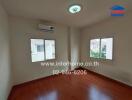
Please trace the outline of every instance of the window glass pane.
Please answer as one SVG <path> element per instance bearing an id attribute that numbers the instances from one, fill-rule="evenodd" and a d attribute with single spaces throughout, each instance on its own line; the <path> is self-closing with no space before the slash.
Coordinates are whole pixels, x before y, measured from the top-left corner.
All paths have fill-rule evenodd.
<path id="1" fill-rule="evenodd" d="M 101 58 L 105 59 L 109 59 L 112 60 L 112 55 L 113 57 L 112 53 L 113 55 L 113 38 L 103 38 L 105 39 L 101 39 L 101 55 L 100 53 Z"/>
<path id="2" fill-rule="evenodd" d="M 45 46 L 46 60 L 52 59 L 55 59 L 55 40 L 45 40 Z"/>
<path id="3" fill-rule="evenodd" d="M 44 61 L 44 40 L 42 39 L 31 39 L 31 54 L 32 62 L 43 61 Z"/>
<path id="4" fill-rule="evenodd" d="M 97 58 L 101 57 L 100 56 L 100 39 L 92 39 L 90 42 L 90 57 Z"/>

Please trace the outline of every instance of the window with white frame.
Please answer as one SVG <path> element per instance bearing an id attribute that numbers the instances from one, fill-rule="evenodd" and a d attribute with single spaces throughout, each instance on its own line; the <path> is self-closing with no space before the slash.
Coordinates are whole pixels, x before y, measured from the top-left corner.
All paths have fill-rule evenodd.
<path id="1" fill-rule="evenodd" d="M 91 39 L 90 42 L 90 57 L 93 58 L 107 59 L 112 60 L 113 58 L 113 38 L 98 38 L 96 39 Z"/>
<path id="2" fill-rule="evenodd" d="M 55 40 L 51 40 L 37 39 L 31 39 L 31 56 L 32 62 L 36 62 L 48 60 L 55 59 Z"/>
<path id="3" fill-rule="evenodd" d="M 46 57 L 45 55 L 46 60 L 53 59 L 55 59 L 55 41 L 53 40 L 45 40 L 45 51 Z"/>

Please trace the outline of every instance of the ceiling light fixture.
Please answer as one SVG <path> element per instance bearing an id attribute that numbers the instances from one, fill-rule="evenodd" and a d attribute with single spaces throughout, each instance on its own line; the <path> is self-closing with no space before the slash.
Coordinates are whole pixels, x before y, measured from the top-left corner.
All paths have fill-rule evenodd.
<path id="1" fill-rule="evenodd" d="M 69 8 L 69 12 L 73 14 L 78 13 L 80 12 L 82 8 L 81 7 L 80 5 L 74 4 L 75 5 L 71 5 Z"/>

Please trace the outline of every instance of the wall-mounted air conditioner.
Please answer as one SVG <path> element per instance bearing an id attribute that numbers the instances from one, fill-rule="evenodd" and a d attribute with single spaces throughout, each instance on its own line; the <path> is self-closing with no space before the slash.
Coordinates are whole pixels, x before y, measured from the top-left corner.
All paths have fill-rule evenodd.
<path id="1" fill-rule="evenodd" d="M 38 27 L 40 31 L 50 32 L 54 31 L 54 26 L 50 26 L 42 24 L 39 24 Z"/>

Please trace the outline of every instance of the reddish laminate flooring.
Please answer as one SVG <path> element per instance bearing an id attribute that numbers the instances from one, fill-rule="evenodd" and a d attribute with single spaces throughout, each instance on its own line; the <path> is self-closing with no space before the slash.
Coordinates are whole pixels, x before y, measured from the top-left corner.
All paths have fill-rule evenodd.
<path id="1" fill-rule="evenodd" d="M 132 88 L 119 83 L 111 80 L 99 75 L 93 73 L 88 71 L 87 75 L 58 75 L 45 78 L 27 83 L 17 86 L 14 87 L 8 100 L 132 100 Z"/>

